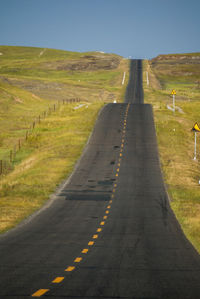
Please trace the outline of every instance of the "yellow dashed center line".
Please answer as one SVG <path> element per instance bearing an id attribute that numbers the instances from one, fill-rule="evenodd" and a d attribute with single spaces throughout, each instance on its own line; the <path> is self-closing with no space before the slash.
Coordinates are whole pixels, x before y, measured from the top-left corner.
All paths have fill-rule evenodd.
<path id="1" fill-rule="evenodd" d="M 96 233 L 94 236 L 93 234 L 93 239 L 97 239 L 98 237 L 98 235 Z"/>
<path id="2" fill-rule="evenodd" d="M 52 282 L 53 283 L 59 283 L 63 281 L 64 279 L 64 277 L 59 277 L 55 278 Z"/>
<path id="3" fill-rule="evenodd" d="M 105 225 L 105 222 L 103 220 L 100 224 L 101 226 Z M 104 215 L 104 217 L 105 217 L 105 216 Z"/>
<path id="4" fill-rule="evenodd" d="M 103 219 L 107 219 L 108 216 L 104 216 Z M 103 224 L 102 223 L 103 223 L 105 222 L 101 222 L 101 223 L 101 225 L 105 225 Z"/>
<path id="5" fill-rule="evenodd" d="M 70 272 L 74 270 L 76 268 L 73 266 L 68 266 L 65 270 L 66 272 Z"/>
<path id="6" fill-rule="evenodd" d="M 88 251 L 88 249 L 84 249 L 83 248 L 82 253 L 86 254 Z"/>
<path id="7" fill-rule="evenodd" d="M 97 232 L 101 232 L 102 230 L 103 229 L 99 228 L 98 227 Z"/>
<path id="8" fill-rule="evenodd" d="M 45 294 L 45 293 L 49 291 L 49 289 L 40 289 L 37 291 L 33 294 L 32 293 L 32 297 L 40 297 Z"/>
<path id="9" fill-rule="evenodd" d="M 94 241 L 89 241 L 88 245 L 91 246 L 94 244 Z"/>
<path id="10" fill-rule="evenodd" d="M 73 261 L 76 263 L 77 263 L 81 262 L 82 258 L 83 257 L 78 257 Z"/>

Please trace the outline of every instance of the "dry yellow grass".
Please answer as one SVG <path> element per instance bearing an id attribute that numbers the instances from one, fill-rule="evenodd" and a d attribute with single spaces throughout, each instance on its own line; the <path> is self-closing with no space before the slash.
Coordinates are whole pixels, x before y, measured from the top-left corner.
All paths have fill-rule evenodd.
<path id="1" fill-rule="evenodd" d="M 200 154 L 198 150 L 198 161 L 193 161 L 194 153 L 194 134 L 191 130 L 193 126 L 194 122 L 198 121 L 200 113 L 200 108 L 196 101 L 196 91 L 192 97 L 191 85 L 183 84 L 172 83 L 163 87 L 157 83 L 159 80 L 159 74 L 149 66 L 149 61 L 144 61 L 144 72 L 143 77 L 145 98 L 145 102 L 153 105 L 155 122 L 161 162 L 165 180 L 171 199 L 171 206 L 186 235 L 200 253 L 200 188 L 199 184 L 200 176 Z M 176 105 L 182 109 L 183 113 L 176 112 L 175 114 L 167 109 L 167 105 L 172 105 L 172 99 L 170 95 L 172 88 L 177 89 L 177 100 Z M 162 69 L 161 74 L 165 76 L 165 80 L 170 77 L 171 71 Z M 147 68 L 150 74 L 150 85 L 148 88 L 146 81 L 146 74 Z M 179 83 L 181 80 L 181 74 L 179 74 Z"/>

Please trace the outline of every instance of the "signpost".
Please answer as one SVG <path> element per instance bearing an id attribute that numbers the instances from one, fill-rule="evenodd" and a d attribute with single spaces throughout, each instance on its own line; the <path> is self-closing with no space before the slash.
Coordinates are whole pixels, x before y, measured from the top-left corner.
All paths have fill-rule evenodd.
<path id="1" fill-rule="evenodd" d="M 196 160 L 197 156 L 196 152 L 197 140 L 197 132 L 200 132 L 200 129 L 198 123 L 196 122 L 193 127 L 192 130 L 193 131 L 195 132 L 194 149 L 194 160 Z"/>
<path id="2" fill-rule="evenodd" d="M 173 109 L 175 113 L 175 99 L 176 91 L 173 89 L 171 93 L 173 97 Z"/>

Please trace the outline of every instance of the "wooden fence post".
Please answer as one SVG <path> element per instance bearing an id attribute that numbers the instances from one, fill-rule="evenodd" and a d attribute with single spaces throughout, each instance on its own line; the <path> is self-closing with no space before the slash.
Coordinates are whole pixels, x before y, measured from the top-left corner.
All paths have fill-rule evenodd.
<path id="1" fill-rule="evenodd" d="M 13 153 L 11 149 L 10 151 L 10 160 L 11 164 L 13 160 Z"/>
<path id="2" fill-rule="evenodd" d="M 3 172 L 3 162 L 4 161 L 0 160 L 0 176 Z"/>
<path id="3" fill-rule="evenodd" d="M 16 146 L 14 146 L 13 151 L 13 156 L 15 160 L 16 157 Z"/>

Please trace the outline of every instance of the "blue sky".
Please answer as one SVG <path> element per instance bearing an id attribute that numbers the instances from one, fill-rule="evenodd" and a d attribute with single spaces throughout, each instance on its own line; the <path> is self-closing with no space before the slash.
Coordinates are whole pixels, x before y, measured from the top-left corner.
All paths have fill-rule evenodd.
<path id="1" fill-rule="evenodd" d="M 18 45 L 60 49 L 74 51 L 102 51 L 110 53 L 115 53 L 125 57 L 140 58 L 151 58 L 160 54 L 175 53 L 200 52 L 200 0 L 121 0 L 0 0 L 0 45 Z"/>

